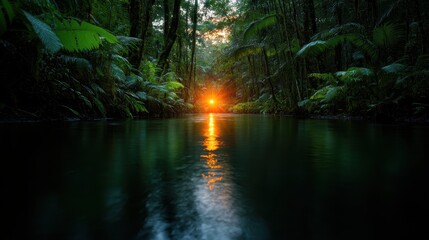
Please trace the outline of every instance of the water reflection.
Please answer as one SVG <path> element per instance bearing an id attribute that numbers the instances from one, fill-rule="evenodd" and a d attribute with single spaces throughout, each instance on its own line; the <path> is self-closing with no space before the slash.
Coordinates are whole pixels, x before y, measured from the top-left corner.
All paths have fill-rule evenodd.
<path id="1" fill-rule="evenodd" d="M 231 177 L 232 174 L 228 162 L 228 155 L 224 150 L 224 144 L 221 140 L 221 129 L 216 123 L 216 119 L 217 115 L 210 113 L 202 131 L 203 140 L 202 145 L 204 153 L 200 155 L 200 163 L 202 163 L 202 184 L 195 184 L 195 201 L 200 222 L 199 223 L 203 239 L 234 239 L 242 237 L 243 232 L 241 227 L 240 212 L 240 205 L 236 202 L 238 193 L 236 187 L 233 183 Z"/>
<path id="2" fill-rule="evenodd" d="M 200 155 L 201 159 L 205 161 L 208 167 L 208 173 L 202 173 L 202 177 L 207 180 L 207 185 L 210 190 L 214 189 L 216 182 L 220 181 L 223 179 L 222 175 L 222 171 L 218 171 L 222 169 L 222 166 L 218 160 L 218 156 L 215 151 L 218 150 L 222 143 L 218 139 L 218 134 L 215 125 L 214 115 L 211 112 L 209 115 L 208 127 L 204 134 L 205 138 L 203 142 L 204 149 L 207 153 Z"/>
<path id="3" fill-rule="evenodd" d="M 413 239 L 419 234 L 427 232 L 426 221 L 428 196 L 427 183 L 429 131 L 427 126 L 418 127 L 323 121 L 286 119 L 268 116 L 205 114 L 175 119 L 116 122 L 65 123 L 0 125 L 0 146 L 4 157 L 2 177 L 2 211 L 6 224 L 1 239 L 259 239 Z"/>

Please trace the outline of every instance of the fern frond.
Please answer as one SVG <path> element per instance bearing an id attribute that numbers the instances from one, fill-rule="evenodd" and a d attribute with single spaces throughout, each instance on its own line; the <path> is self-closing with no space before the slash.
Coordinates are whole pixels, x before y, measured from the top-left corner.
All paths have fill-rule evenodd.
<path id="1" fill-rule="evenodd" d="M 45 23 L 29 13 L 25 11 L 23 11 L 23 12 L 25 16 L 32 26 L 32 27 L 39 38 L 44 45 L 44 46 L 49 52 L 54 53 L 58 52 L 63 46 L 63 45 L 58 37 L 51 28 L 50 26 Z"/>

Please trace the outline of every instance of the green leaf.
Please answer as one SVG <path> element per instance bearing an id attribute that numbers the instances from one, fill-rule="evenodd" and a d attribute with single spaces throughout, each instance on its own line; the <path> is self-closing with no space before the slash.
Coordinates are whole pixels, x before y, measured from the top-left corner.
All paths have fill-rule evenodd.
<path id="1" fill-rule="evenodd" d="M 0 35 L 7 31 L 7 25 L 11 24 L 15 16 L 15 12 L 11 3 L 7 0 L 1 0 L 0 5 Z"/>
<path id="2" fill-rule="evenodd" d="M 407 66 L 402 64 L 396 63 L 394 63 L 383 67 L 382 70 L 387 73 L 395 74 L 399 74 L 403 73 Z"/>
<path id="3" fill-rule="evenodd" d="M 69 107 L 64 105 L 60 105 L 60 106 L 65 108 L 71 112 L 75 115 L 79 117 L 81 117 L 80 113 L 77 111 Z"/>
<path id="4" fill-rule="evenodd" d="M 56 20 L 55 23 L 56 26 L 55 31 L 62 43 L 67 51 L 76 52 L 88 50 L 92 50 L 97 48 L 103 43 L 103 39 L 110 43 L 114 44 L 118 42 L 117 38 L 106 30 L 102 28 L 83 21 L 80 23 L 76 20 L 73 19 L 69 20 Z"/>
<path id="5" fill-rule="evenodd" d="M 117 40 L 118 40 L 118 44 L 115 44 L 113 48 L 113 52 L 120 54 L 129 52 L 130 51 L 138 51 L 140 44 L 143 41 L 139 38 L 124 36 L 116 36 Z"/>
<path id="6" fill-rule="evenodd" d="M 300 44 L 298 39 L 297 38 L 293 38 L 290 42 L 290 48 L 289 46 L 284 50 L 289 51 L 293 54 L 296 54 L 300 49 Z"/>
<path id="7" fill-rule="evenodd" d="M 329 86 L 326 86 L 322 88 L 315 92 L 310 98 L 310 100 L 321 100 L 325 98 L 325 96 L 327 93 L 329 89 Z"/>
<path id="8" fill-rule="evenodd" d="M 165 84 L 165 85 L 168 90 L 173 91 L 183 88 L 184 88 L 184 85 L 182 83 L 175 81 L 170 81 Z"/>
<path id="9" fill-rule="evenodd" d="M 345 71 L 340 71 L 335 73 L 335 75 L 345 82 L 349 82 L 360 81 L 364 79 L 366 77 L 370 77 L 374 76 L 374 72 L 370 69 L 366 68 L 352 67 Z"/>
<path id="10" fill-rule="evenodd" d="M 260 46 L 256 45 L 245 45 L 247 46 L 242 46 L 235 49 L 233 49 L 232 53 L 231 51 L 228 57 L 232 59 L 234 59 L 238 60 L 246 57 L 249 56 L 255 55 L 259 53 L 263 50 Z"/>
<path id="11" fill-rule="evenodd" d="M 11 23 L 15 16 L 15 13 L 12 4 L 7 0 L 1 0 L 1 2 L 0 7 L 4 8 L 6 15 L 8 21 Z"/>
<path id="12" fill-rule="evenodd" d="M 277 22 L 277 15 L 275 14 L 271 14 L 273 15 L 269 15 L 257 20 L 252 22 L 248 25 L 244 31 L 243 37 L 244 41 L 247 41 L 256 35 L 257 33 L 258 32 L 265 28 L 275 25 Z"/>
<path id="13" fill-rule="evenodd" d="M 106 111 L 104 106 L 103 103 L 97 98 L 95 97 L 93 98 L 94 104 L 97 108 L 101 114 L 103 114 L 104 117 L 106 115 Z"/>
<path id="14" fill-rule="evenodd" d="M 142 100 L 146 101 L 147 99 L 147 93 L 145 92 L 139 91 L 141 92 L 137 92 L 136 94 L 140 100 Z"/>
<path id="15" fill-rule="evenodd" d="M 316 56 L 322 53 L 327 49 L 329 48 L 329 46 L 326 41 L 317 40 L 309 43 L 305 45 L 296 53 L 296 57 L 315 56 Z"/>
<path id="16" fill-rule="evenodd" d="M 319 79 L 324 81 L 332 83 L 336 81 L 336 80 L 335 76 L 331 73 L 314 73 L 307 75 L 311 78 Z"/>
<path id="17" fill-rule="evenodd" d="M 327 91 L 323 100 L 323 102 L 331 102 L 336 98 L 342 93 L 344 92 L 344 86 L 329 86 Z"/>
<path id="18" fill-rule="evenodd" d="M 365 26 L 362 25 L 357 23 L 347 23 L 342 25 L 325 30 L 318 33 L 314 35 L 311 39 L 312 41 L 317 40 L 326 40 L 334 37 L 337 36 L 349 34 L 364 34 L 365 32 Z"/>
<path id="19" fill-rule="evenodd" d="M 111 65 L 112 69 L 112 73 L 113 75 L 117 80 L 124 81 L 126 80 L 126 76 L 123 70 L 117 65 L 113 63 Z"/>
<path id="20" fill-rule="evenodd" d="M 29 13 L 25 11 L 23 11 L 24 14 L 32 26 L 35 32 L 45 47 L 49 52 L 54 53 L 58 52 L 63 46 L 59 38 L 58 37 L 51 28 L 50 26 L 45 23 Z"/>

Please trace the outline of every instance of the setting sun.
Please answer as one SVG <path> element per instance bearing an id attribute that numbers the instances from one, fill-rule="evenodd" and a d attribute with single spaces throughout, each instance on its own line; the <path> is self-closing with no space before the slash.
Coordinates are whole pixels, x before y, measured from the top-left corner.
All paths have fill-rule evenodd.
<path id="1" fill-rule="evenodd" d="M 211 105 L 214 105 L 215 102 L 214 99 L 210 99 L 209 102 Z"/>

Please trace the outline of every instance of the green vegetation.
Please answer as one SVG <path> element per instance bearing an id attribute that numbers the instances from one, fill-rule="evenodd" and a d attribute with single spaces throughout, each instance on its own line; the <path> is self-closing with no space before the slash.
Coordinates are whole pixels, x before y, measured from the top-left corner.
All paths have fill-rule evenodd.
<path id="1" fill-rule="evenodd" d="M 160 57 L 153 46 L 162 41 L 175 43 L 172 36 L 165 36 L 153 26 L 145 36 L 141 34 L 143 26 L 134 26 L 143 22 L 143 16 L 131 20 L 132 15 L 128 11 L 133 1 L 91 1 L 55 1 L 51 0 L 23 1 L 1 0 L 0 5 L 0 49 L 1 55 L 0 59 L 2 80 L 0 84 L 0 116 L 4 118 L 13 117 L 61 119 L 70 118 L 78 118 L 87 119 L 103 117 L 127 118 L 157 115 L 169 115 L 192 110 L 192 105 L 186 104 L 180 96 L 184 86 L 181 82 L 184 75 L 167 65 L 177 55 L 170 53 L 172 47 L 166 45 Z M 143 52 L 138 62 L 133 61 L 135 53 L 142 51 L 142 47 L 145 43 L 153 47 Z M 147 16 L 152 23 L 159 20 L 158 12 L 153 12 L 151 16 Z M 183 67 L 188 63 L 175 62 L 173 66 Z M 177 29 L 171 29 L 171 35 L 178 36 Z M 186 50 L 177 49 L 189 55 Z"/>
<path id="2" fill-rule="evenodd" d="M 315 0 L 207 1 L 179 0 L 89 0 L 58 1 L 52 0 L 21 1 L 0 0 L 0 59 L 2 80 L 0 84 L 0 117 L 64 118 L 133 117 L 164 116 L 193 111 L 230 111 L 240 113 L 257 113 L 331 115 L 343 114 L 390 119 L 429 117 L 428 42 L 429 3 L 419 0 L 323 1 Z M 218 106 L 207 106 L 207 98 L 216 98 Z"/>
<path id="3" fill-rule="evenodd" d="M 224 69 L 233 68 L 239 94 L 238 104 L 231 109 L 235 112 L 261 112 L 330 115 L 343 114 L 394 119 L 407 117 L 420 118 L 429 118 L 429 85 L 427 68 L 429 64 L 427 33 L 429 14 L 425 9 L 429 9 L 428 3 L 424 1 L 403 1 L 399 0 L 373 1 L 350 1 L 332 0 L 328 1 L 308 0 L 289 0 L 285 1 L 270 0 L 266 1 L 241 1 L 240 13 L 232 27 L 232 35 L 230 47 L 225 48 L 222 60 Z M 257 103 L 265 103 L 265 108 L 260 107 Z"/>

